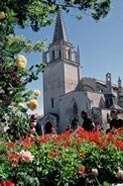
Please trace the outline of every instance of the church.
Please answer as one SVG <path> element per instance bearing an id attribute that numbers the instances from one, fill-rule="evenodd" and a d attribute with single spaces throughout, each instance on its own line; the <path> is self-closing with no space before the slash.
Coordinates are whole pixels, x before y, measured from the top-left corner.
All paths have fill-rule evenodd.
<path id="1" fill-rule="evenodd" d="M 107 72 L 105 82 L 94 78 L 81 77 L 80 70 L 80 57 L 79 46 L 75 51 L 73 44 L 69 42 L 64 22 L 62 14 L 60 9 L 57 14 L 56 21 L 52 43 L 49 46 L 47 50 L 43 54 L 43 62 L 46 63 L 46 67 L 43 73 L 43 83 L 44 105 L 44 115 L 42 119 L 42 124 L 44 128 L 45 133 L 49 132 L 52 126 L 57 126 L 57 132 L 61 133 L 65 131 L 68 125 L 70 126 L 75 118 L 81 125 L 82 121 L 80 114 L 82 110 L 87 112 L 94 122 L 99 122 L 105 129 L 106 127 L 107 119 L 107 115 L 111 109 L 116 109 L 120 112 L 123 112 L 123 93 L 122 82 L 119 76 L 118 85 L 112 84 L 111 73 Z"/>

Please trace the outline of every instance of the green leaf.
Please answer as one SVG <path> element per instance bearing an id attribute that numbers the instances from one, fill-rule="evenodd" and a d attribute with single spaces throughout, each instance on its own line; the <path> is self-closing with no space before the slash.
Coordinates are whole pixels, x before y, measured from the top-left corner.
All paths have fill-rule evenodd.
<path id="1" fill-rule="evenodd" d="M 109 183 L 105 181 L 102 185 L 103 186 L 110 186 L 110 184 Z"/>
<path id="2" fill-rule="evenodd" d="M 14 42 L 10 45 L 9 49 L 10 48 L 13 53 L 19 53 L 21 50 L 22 49 L 20 45 L 18 44 L 20 43 Z"/>

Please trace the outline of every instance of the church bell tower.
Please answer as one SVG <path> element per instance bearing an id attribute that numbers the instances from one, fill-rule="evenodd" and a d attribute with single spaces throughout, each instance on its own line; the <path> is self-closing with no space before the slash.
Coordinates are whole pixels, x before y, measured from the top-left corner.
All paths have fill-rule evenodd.
<path id="1" fill-rule="evenodd" d="M 44 102 L 44 114 L 50 113 L 59 114 L 59 106 L 60 96 L 61 96 L 75 90 L 79 82 L 80 78 L 80 61 L 79 48 L 75 51 L 73 46 L 68 40 L 67 32 L 66 31 L 64 21 L 62 15 L 61 10 L 59 9 L 57 14 L 55 28 L 52 42 L 49 46 L 47 51 L 43 53 L 43 62 L 46 63 L 46 68 L 44 69 L 43 78 L 43 82 Z"/>

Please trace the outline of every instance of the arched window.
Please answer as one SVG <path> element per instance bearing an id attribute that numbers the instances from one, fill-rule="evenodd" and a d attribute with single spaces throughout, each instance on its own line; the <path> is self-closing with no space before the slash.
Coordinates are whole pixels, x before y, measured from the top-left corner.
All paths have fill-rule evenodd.
<path id="1" fill-rule="evenodd" d="M 45 126 L 45 133 L 48 134 L 52 132 L 52 124 L 49 122 L 47 122 Z"/>
<path id="2" fill-rule="evenodd" d="M 107 73 L 106 76 L 106 82 L 107 84 L 111 84 L 111 73 Z"/>

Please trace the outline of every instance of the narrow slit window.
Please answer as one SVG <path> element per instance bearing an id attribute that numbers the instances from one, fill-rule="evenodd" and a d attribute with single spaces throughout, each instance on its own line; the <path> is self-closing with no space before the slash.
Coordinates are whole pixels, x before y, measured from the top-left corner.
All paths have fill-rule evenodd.
<path id="1" fill-rule="evenodd" d="M 59 50 L 59 58 L 61 58 L 61 50 Z"/>
<path id="2" fill-rule="evenodd" d="M 55 57 L 55 51 L 52 51 L 52 58 L 54 61 Z"/>
<path id="3" fill-rule="evenodd" d="M 69 48 L 68 53 L 68 59 L 71 60 L 71 50 Z"/>
<path id="4" fill-rule="evenodd" d="M 51 108 L 54 108 L 54 98 L 51 98 Z"/>

